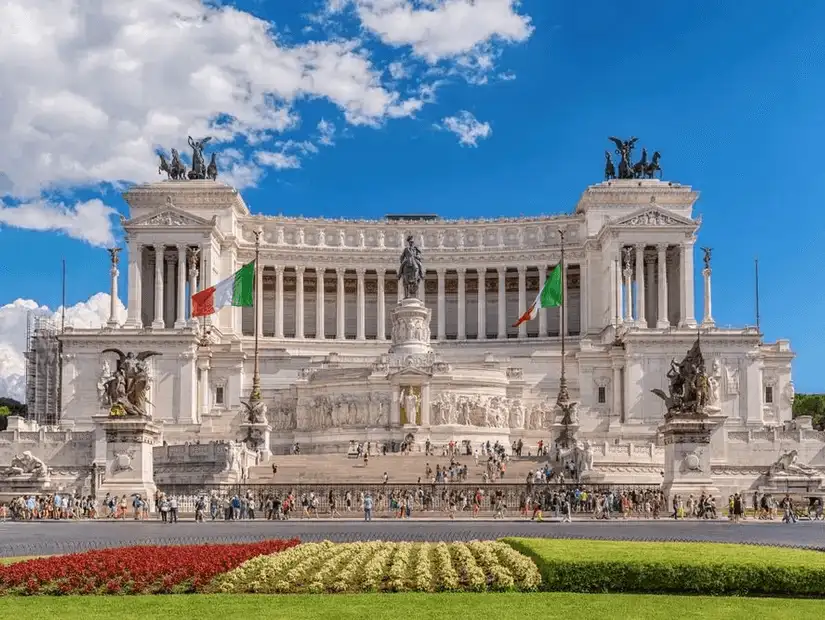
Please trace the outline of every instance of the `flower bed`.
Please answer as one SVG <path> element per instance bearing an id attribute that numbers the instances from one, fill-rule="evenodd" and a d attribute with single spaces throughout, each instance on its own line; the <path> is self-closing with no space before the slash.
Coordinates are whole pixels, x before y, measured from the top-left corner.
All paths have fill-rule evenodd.
<path id="1" fill-rule="evenodd" d="M 0 567 L 0 594 L 142 594 L 199 592 L 217 575 L 234 569 L 255 556 L 277 557 L 270 555 L 297 545 L 299 540 L 272 540 L 257 543 L 243 544 L 171 546 L 142 546 L 90 551 L 81 553 L 28 560 Z"/>
<path id="2" fill-rule="evenodd" d="M 445 543 L 418 543 L 366 542 L 342 544 L 323 542 L 302 545 L 275 555 L 254 557 L 234 570 L 216 577 L 207 591 L 225 593 L 306 593 L 444 591 L 529 591 L 538 589 L 541 583 L 540 573 L 532 561 L 501 542 Z"/>

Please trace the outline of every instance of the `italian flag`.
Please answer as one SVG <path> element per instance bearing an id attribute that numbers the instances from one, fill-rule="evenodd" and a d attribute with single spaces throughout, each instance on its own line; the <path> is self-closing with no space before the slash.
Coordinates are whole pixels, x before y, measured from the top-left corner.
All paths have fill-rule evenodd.
<path id="1" fill-rule="evenodd" d="M 254 305 L 254 277 L 255 273 L 254 260 L 242 267 L 230 277 L 213 286 L 198 292 L 192 296 L 192 317 L 199 317 L 211 315 L 226 306 L 232 306 L 249 307 Z"/>
<path id="2" fill-rule="evenodd" d="M 554 269 L 546 280 L 543 287 L 532 304 L 513 326 L 516 327 L 529 320 L 535 319 L 541 308 L 556 307 L 560 306 L 562 302 L 562 285 L 561 264 L 558 264 Z"/>

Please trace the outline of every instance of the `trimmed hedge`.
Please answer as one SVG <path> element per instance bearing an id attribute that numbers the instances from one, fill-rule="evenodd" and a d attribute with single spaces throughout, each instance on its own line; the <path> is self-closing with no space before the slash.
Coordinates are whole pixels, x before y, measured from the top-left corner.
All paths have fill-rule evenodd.
<path id="1" fill-rule="evenodd" d="M 710 543 L 665 543 L 505 538 L 505 542 L 521 553 L 533 559 L 541 572 L 543 580 L 542 588 L 547 591 L 590 592 L 616 593 L 620 592 L 677 594 L 825 596 L 825 552 L 768 547 Z"/>

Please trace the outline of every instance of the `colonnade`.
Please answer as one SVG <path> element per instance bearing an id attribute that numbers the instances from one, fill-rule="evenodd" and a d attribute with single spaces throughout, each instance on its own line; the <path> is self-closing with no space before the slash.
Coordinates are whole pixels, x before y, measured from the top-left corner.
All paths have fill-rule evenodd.
<path id="1" fill-rule="evenodd" d="M 619 255 L 614 261 L 614 298 L 611 302 L 615 324 L 623 324 L 638 327 L 665 329 L 678 326 L 695 326 L 693 291 L 693 244 L 670 245 L 666 243 L 654 244 L 639 243 L 634 245 L 622 245 L 619 249 Z"/>
<path id="2" fill-rule="evenodd" d="M 403 287 L 399 286 L 396 270 L 362 268 L 290 267 L 262 264 L 262 301 L 258 317 L 260 334 L 264 337 L 304 339 L 365 340 L 386 340 L 390 330 L 390 317 L 393 306 L 403 297 Z M 566 335 L 577 334 L 582 330 L 580 284 L 581 270 L 577 264 L 567 268 L 569 292 L 564 326 L 559 326 L 559 309 L 542 310 L 537 321 L 513 329 L 512 324 L 525 310 L 549 273 L 548 267 L 437 268 L 428 271 L 417 295 L 433 310 L 432 333 L 436 340 L 477 340 L 557 336 L 564 328 Z M 246 336 L 254 333 L 254 317 L 252 308 L 244 308 L 241 313 L 241 330 Z"/>

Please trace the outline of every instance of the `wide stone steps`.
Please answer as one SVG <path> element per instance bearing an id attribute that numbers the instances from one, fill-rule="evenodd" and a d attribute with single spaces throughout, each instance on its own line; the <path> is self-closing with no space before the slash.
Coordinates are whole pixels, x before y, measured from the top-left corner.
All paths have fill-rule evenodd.
<path id="1" fill-rule="evenodd" d="M 416 483 L 420 477 L 424 478 L 427 462 L 434 471 L 436 465 L 449 466 L 450 457 L 430 456 L 420 454 L 406 455 L 394 454 L 371 457 L 366 467 L 362 459 L 348 458 L 344 455 L 314 455 L 282 455 L 273 457 L 269 464 L 250 468 L 249 483 L 315 483 L 319 484 L 340 483 L 364 483 L 381 482 L 385 471 L 391 483 Z M 527 458 L 510 460 L 507 466 L 504 482 L 524 482 L 528 473 L 541 466 L 547 459 Z M 468 482 L 482 482 L 482 476 L 485 469 L 483 460 L 476 466 L 472 457 L 457 457 L 458 463 L 468 464 Z M 277 465 L 277 474 L 272 473 L 272 464 Z"/>

